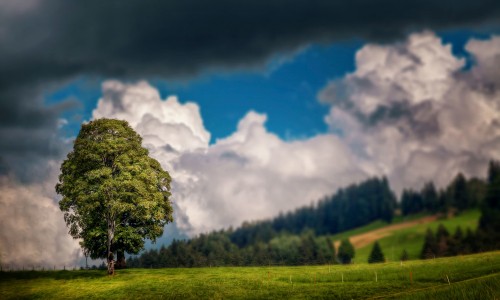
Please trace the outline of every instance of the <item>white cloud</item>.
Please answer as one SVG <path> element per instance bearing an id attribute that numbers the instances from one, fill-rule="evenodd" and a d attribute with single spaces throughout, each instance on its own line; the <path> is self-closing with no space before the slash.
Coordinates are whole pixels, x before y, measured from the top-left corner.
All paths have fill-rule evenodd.
<path id="1" fill-rule="evenodd" d="M 500 116 L 497 72 L 500 68 L 498 58 L 500 50 L 498 38 L 482 41 L 471 40 L 466 47 L 477 62 L 472 69 L 464 70 L 465 60 L 454 56 L 449 45 L 444 45 L 436 35 L 430 32 L 410 35 L 404 43 L 382 46 L 368 44 L 356 53 L 356 70 L 342 79 L 330 82 L 319 94 L 320 100 L 331 105 L 331 112 L 324 118 L 332 129 L 332 133 L 289 142 L 269 132 L 265 126 L 267 115 L 251 111 L 239 122 L 237 131 L 209 146 L 210 135 L 204 127 L 198 106 L 190 102 L 182 104 L 173 96 L 163 100 L 156 89 L 145 82 L 130 85 L 111 80 L 103 84 L 103 95 L 93 113 L 94 118 L 103 117 L 126 119 L 144 138 L 144 142 L 151 152 L 173 176 L 173 197 L 176 207 L 177 225 L 187 233 L 192 234 L 239 224 L 244 220 L 263 219 L 319 199 L 340 187 L 373 175 L 386 175 L 398 191 L 405 187 L 420 187 L 425 180 L 434 179 L 438 185 L 445 185 L 459 170 L 471 175 L 484 176 L 487 160 L 500 158 Z"/>
<path id="2" fill-rule="evenodd" d="M 26 185 L 19 184 L 6 176 L 1 176 L 0 183 L 0 261 L 3 266 L 30 268 L 34 266 L 56 267 L 60 269 L 64 266 L 73 266 L 81 254 L 78 242 L 72 239 L 64 222 L 63 215 L 54 199 L 55 198 L 52 183 L 55 177 L 43 184 L 37 183 Z"/>
<path id="3" fill-rule="evenodd" d="M 239 122 L 236 132 L 212 145 L 208 144 L 210 135 L 204 128 L 198 106 L 193 103 L 180 104 L 174 96 L 163 101 L 156 90 L 145 82 L 130 84 L 110 81 L 103 84 L 103 95 L 93 113 L 94 118 L 103 117 L 126 119 L 144 138 L 144 144 L 173 176 L 173 199 L 177 209 L 177 225 L 192 234 L 239 224 L 245 220 L 266 218 L 316 200 L 342 186 L 364 177 L 365 173 L 357 168 L 348 150 L 335 135 L 324 135 L 301 141 L 287 142 L 266 130 L 265 123 L 268 116 L 251 111 Z"/>
<path id="4" fill-rule="evenodd" d="M 438 37 L 430 32 L 409 35 L 406 42 L 390 46 L 366 45 L 356 54 L 356 70 L 342 79 L 330 82 L 319 94 L 321 101 L 332 104 L 330 113 L 325 119 L 331 128 L 343 132 L 343 142 L 356 152 L 361 164 L 367 165 L 374 173 L 387 174 L 393 185 L 400 189 L 407 186 L 418 187 L 426 180 L 433 179 L 443 186 L 459 171 L 476 176 L 484 176 L 487 160 L 500 158 L 499 146 L 500 138 L 500 96 L 499 92 L 500 74 L 500 37 L 482 41 L 472 40 L 465 46 L 477 63 L 471 70 L 464 70 L 465 60 L 452 54 L 450 45 L 444 45 Z"/>

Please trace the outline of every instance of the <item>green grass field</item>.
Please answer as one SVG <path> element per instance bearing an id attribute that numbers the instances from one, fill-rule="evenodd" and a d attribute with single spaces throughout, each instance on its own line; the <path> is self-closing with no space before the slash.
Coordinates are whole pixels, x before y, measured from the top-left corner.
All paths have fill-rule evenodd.
<path id="1" fill-rule="evenodd" d="M 401 229 L 394 232 L 391 235 L 378 239 L 387 261 L 398 261 L 404 248 L 408 252 L 410 259 L 419 259 L 423 245 L 425 233 L 428 227 L 435 232 L 440 223 L 444 225 L 452 236 L 458 226 L 460 225 L 465 235 L 466 228 L 477 229 L 480 214 L 480 210 L 468 210 L 454 217 L 445 219 L 439 219 L 430 223 L 420 224 L 407 228 Z M 370 224 L 332 236 L 332 240 L 338 240 L 382 228 L 388 225 L 385 221 L 377 221 Z M 355 262 L 367 262 L 369 254 L 372 248 L 373 242 L 368 245 L 356 250 Z M 418 220 L 418 218 L 424 217 L 424 215 L 418 215 L 407 219 L 400 217 L 394 220 L 393 224 L 404 223 L 402 222 Z"/>
<path id="2" fill-rule="evenodd" d="M 371 265 L 365 264 L 322 266 L 284 267 L 235 267 L 176 269 L 135 269 L 119 270 L 115 276 L 107 276 L 104 271 L 46 271 L 4 272 L 0 273 L 0 299 L 90 299 L 94 298 L 119 299 L 154 299 L 165 298 L 188 299 L 269 299 L 308 298 L 353 299 L 379 298 L 410 299 L 500 299 L 500 251 L 489 253 L 421 261 L 393 262 Z"/>

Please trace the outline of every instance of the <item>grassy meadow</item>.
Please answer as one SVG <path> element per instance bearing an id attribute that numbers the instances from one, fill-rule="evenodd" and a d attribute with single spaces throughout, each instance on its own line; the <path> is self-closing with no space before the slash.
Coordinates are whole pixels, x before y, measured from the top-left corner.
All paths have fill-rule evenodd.
<path id="1" fill-rule="evenodd" d="M 399 261 L 401 254 L 405 248 L 408 253 L 410 259 L 419 259 L 424 241 L 425 233 L 428 227 L 435 232 L 439 224 L 443 224 L 452 236 L 459 225 L 465 235 L 467 227 L 473 230 L 477 228 L 480 216 L 480 210 L 468 210 L 456 216 L 444 219 L 438 219 L 428 222 L 420 222 L 427 216 L 423 215 L 416 215 L 409 218 L 397 217 L 392 224 L 402 224 L 406 222 L 414 222 L 415 224 L 407 227 L 388 232 L 383 237 L 375 239 L 365 246 L 357 248 L 355 244 L 356 251 L 355 262 L 367 262 L 372 247 L 375 240 L 378 240 L 383 251 L 387 261 Z M 377 221 L 362 227 L 331 236 L 332 240 L 337 241 L 347 237 L 351 238 L 356 235 L 365 234 L 386 228 L 389 224 L 382 221 Z"/>
<path id="2" fill-rule="evenodd" d="M 237 267 L 154 269 L 133 269 L 119 270 L 115 276 L 107 276 L 104 271 L 46 271 L 0 272 L 0 299 L 148 299 L 172 298 L 181 299 L 256 299 L 265 298 L 288 299 L 317 298 L 340 299 L 390 298 L 399 299 L 500 299 L 500 251 L 487 253 L 422 261 L 392 262 L 371 265 L 363 263 L 350 265 L 279 267 Z"/>

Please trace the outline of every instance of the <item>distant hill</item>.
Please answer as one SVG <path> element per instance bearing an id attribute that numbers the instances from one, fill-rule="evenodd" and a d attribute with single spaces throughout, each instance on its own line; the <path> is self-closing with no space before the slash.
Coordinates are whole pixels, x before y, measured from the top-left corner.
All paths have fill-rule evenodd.
<path id="1" fill-rule="evenodd" d="M 435 215 L 431 215 L 419 216 L 411 218 L 398 218 L 391 224 L 378 221 L 355 229 L 331 236 L 330 239 L 337 245 L 340 240 L 344 238 L 349 238 L 356 250 L 355 262 L 366 262 L 374 242 L 378 240 L 385 255 L 386 261 L 399 261 L 403 250 L 407 251 L 410 259 L 419 259 L 424 241 L 425 232 L 429 228 L 435 232 L 440 223 L 444 225 L 451 235 L 460 226 L 464 233 L 468 227 L 474 232 L 477 228 L 480 216 L 480 211 L 475 209 L 462 212 L 458 215 L 444 219 L 440 219 Z"/>

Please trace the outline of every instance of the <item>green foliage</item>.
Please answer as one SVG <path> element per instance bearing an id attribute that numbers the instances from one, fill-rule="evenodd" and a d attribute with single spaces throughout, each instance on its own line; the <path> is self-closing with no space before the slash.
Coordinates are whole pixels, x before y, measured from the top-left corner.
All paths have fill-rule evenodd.
<path id="1" fill-rule="evenodd" d="M 455 208 L 458 212 L 477 207 L 483 200 L 486 192 L 486 184 L 484 180 L 476 178 L 472 178 L 468 181 L 463 174 L 459 173 L 449 184 L 445 189 L 438 191 L 432 182 L 426 183 L 420 192 L 410 189 L 403 190 L 401 201 L 401 212 L 405 216 L 422 212 L 435 213 L 440 212 L 446 214 L 451 208 Z"/>
<path id="2" fill-rule="evenodd" d="M 455 178 L 449 187 L 454 206 L 460 211 L 462 211 L 468 208 L 470 204 L 468 188 L 467 180 L 461 172 Z"/>
<path id="3" fill-rule="evenodd" d="M 390 188 L 388 180 L 384 178 L 372 178 L 357 184 L 353 184 L 322 200 L 315 205 L 302 207 L 286 214 L 282 213 L 273 220 L 253 223 L 245 223 L 231 234 L 231 240 L 241 248 L 257 241 L 267 242 L 274 236 L 282 232 L 299 234 L 306 228 L 310 228 L 317 234 L 330 234 L 340 232 L 365 225 L 377 220 L 392 221 L 396 204 L 396 198 Z"/>
<path id="4" fill-rule="evenodd" d="M 400 258 L 401 261 L 405 261 L 409 260 L 409 255 L 407 251 L 405 250 L 407 249 L 403 249 L 403 253 L 402 251 Z"/>
<path id="5" fill-rule="evenodd" d="M 385 262 L 385 258 L 378 241 L 376 241 L 373 246 L 372 250 L 368 259 L 368 263 L 376 263 Z"/>
<path id="6" fill-rule="evenodd" d="M 339 260 L 342 264 L 350 264 L 352 260 L 355 256 L 355 251 L 353 246 L 350 242 L 349 239 L 345 239 L 343 240 L 342 240 L 339 246 L 337 256 Z"/>
<path id="7" fill-rule="evenodd" d="M 153 240 L 162 235 L 164 225 L 172 220 L 172 207 L 169 200 L 171 179 L 168 173 L 162 169 L 158 161 L 148 156 L 148 150 L 141 146 L 142 139 L 125 121 L 106 119 L 99 119 L 83 125 L 74 143 L 74 147 L 62 164 L 56 191 L 63 196 L 59 204 L 70 233 L 76 239 L 82 239 L 81 246 L 91 258 L 107 258 L 109 252 L 124 251 L 131 253 L 136 253 L 143 248 L 145 238 Z"/>
<path id="8" fill-rule="evenodd" d="M 437 246 L 436 250 L 435 255 L 440 257 L 449 255 L 449 237 L 449 233 L 446 228 L 443 224 L 439 224 L 436 234 L 436 240 Z"/>
<path id="9" fill-rule="evenodd" d="M 435 258 L 438 251 L 438 245 L 435 237 L 431 229 L 427 229 L 424 242 L 424 246 L 423 246 L 421 254 L 421 258 L 424 259 Z"/>
<path id="10" fill-rule="evenodd" d="M 489 166 L 488 175 L 488 182 L 485 199 L 481 209 L 482 215 L 479 224 L 478 232 L 481 237 L 481 246 L 482 250 L 500 249 L 500 162 L 495 161 L 491 161 Z"/>
<path id="11" fill-rule="evenodd" d="M 407 215 L 414 214 L 420 212 L 424 210 L 424 202 L 422 197 L 419 193 L 414 191 L 410 189 L 411 190 L 404 190 L 401 199 L 401 206 L 402 214 L 406 216 Z"/>

